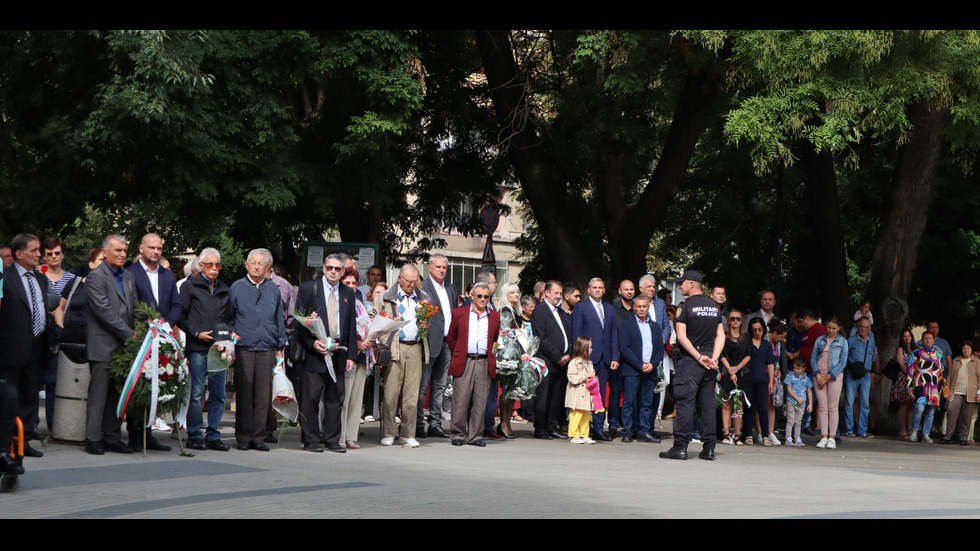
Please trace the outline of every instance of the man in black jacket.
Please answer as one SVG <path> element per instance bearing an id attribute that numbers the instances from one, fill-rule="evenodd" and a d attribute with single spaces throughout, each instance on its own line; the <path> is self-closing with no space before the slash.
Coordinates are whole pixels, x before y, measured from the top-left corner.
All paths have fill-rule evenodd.
<path id="1" fill-rule="evenodd" d="M 191 398 L 187 418 L 188 448 L 196 450 L 210 450 L 229 451 L 229 446 L 222 441 L 219 428 L 225 406 L 226 370 L 207 373 L 207 356 L 211 347 L 216 341 L 229 340 L 233 317 L 228 286 L 218 278 L 222 265 L 219 251 L 212 248 L 204 248 L 199 257 L 200 274 L 189 277 L 180 290 L 180 301 L 183 306 L 183 317 L 180 323 L 187 333 L 186 349 L 191 377 Z M 201 402 L 206 387 L 209 391 L 208 420 L 205 437 L 201 438 L 201 430 L 204 424 Z"/>
<path id="2" fill-rule="evenodd" d="M 540 342 L 538 351 L 535 356 L 544 360 L 548 369 L 548 373 L 537 386 L 535 406 L 534 437 L 544 439 L 568 439 L 558 431 L 558 426 L 564 416 L 564 398 L 567 381 L 567 365 L 570 359 L 571 341 L 571 326 L 567 315 L 561 307 L 563 286 L 559 281 L 551 280 L 546 285 L 545 300 L 532 311 L 531 323 Z"/>

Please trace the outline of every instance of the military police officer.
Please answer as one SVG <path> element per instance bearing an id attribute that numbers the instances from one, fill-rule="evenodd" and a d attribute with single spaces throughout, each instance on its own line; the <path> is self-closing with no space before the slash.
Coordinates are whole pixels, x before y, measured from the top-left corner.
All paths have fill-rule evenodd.
<path id="1" fill-rule="evenodd" d="M 714 392 L 719 360 L 725 341 L 724 330 L 719 305 L 703 294 L 701 273 L 690 269 L 675 280 L 686 299 L 678 305 L 675 326 L 681 357 L 677 362 L 674 383 L 677 416 L 674 423 L 674 443 L 672 448 L 659 454 L 661 458 L 687 460 L 687 449 L 692 434 L 695 404 L 700 408 L 701 430 L 703 445 L 699 458 L 713 461 L 716 438 Z"/>

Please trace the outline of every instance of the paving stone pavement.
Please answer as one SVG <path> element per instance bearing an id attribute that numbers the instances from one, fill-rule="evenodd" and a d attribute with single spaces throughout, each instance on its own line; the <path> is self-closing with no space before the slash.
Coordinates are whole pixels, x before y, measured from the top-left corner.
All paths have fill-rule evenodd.
<path id="1" fill-rule="evenodd" d="M 660 444 L 611 442 L 588 446 L 532 439 L 530 424 L 514 424 L 518 440 L 489 441 L 486 448 L 454 447 L 445 439 L 422 439 L 420 448 L 382 447 L 378 444 L 378 422 L 362 424 L 361 449 L 342 454 L 301 451 L 298 427 L 287 430 L 279 446 L 268 452 L 234 450 L 233 412 L 224 418 L 223 435 L 233 449 L 229 452 L 201 451 L 193 457 L 179 457 L 175 441 L 161 436 L 175 451 L 128 455 L 89 456 L 79 444 L 45 442 L 43 459 L 25 459 L 26 472 L 16 493 L 0 494 L 0 516 L 26 518 L 559 518 L 591 511 L 593 516 L 613 518 L 719 517 L 718 503 L 739 495 L 739 518 L 831 518 L 980 517 L 980 448 L 915 444 L 886 436 L 869 440 L 846 438 L 836 450 L 815 449 L 816 438 L 806 438 L 806 448 L 718 445 L 715 463 L 696 459 L 700 444 L 691 445 L 692 459 L 685 462 L 658 459 L 657 454 L 670 446 L 671 438 Z M 669 434 L 670 422 L 659 432 Z"/>

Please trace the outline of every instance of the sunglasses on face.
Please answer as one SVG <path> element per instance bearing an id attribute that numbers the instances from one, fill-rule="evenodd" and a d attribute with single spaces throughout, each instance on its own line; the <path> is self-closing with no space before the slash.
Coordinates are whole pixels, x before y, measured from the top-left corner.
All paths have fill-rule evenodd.
<path id="1" fill-rule="evenodd" d="M 490 295 L 484 294 L 476 294 L 475 297 L 479 299 L 489 299 L 490 297 Z"/>
<path id="2" fill-rule="evenodd" d="M 741 321 L 742 319 L 742 317 L 736 317 L 732 316 L 734 317 L 729 317 L 729 321 Z"/>

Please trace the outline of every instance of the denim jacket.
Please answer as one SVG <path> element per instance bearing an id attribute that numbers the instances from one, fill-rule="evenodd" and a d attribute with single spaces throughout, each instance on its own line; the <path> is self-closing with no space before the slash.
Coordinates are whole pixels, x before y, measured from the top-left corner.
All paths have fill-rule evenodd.
<path id="1" fill-rule="evenodd" d="M 848 353 L 848 346 L 847 341 L 839 332 L 834 341 L 830 343 L 829 362 L 829 373 L 833 381 L 836 380 L 838 375 L 843 371 L 847 363 Z M 827 336 L 823 335 L 816 340 L 811 357 L 811 367 L 814 373 L 819 372 L 818 364 L 818 360 L 823 350 L 828 344 Z"/>

